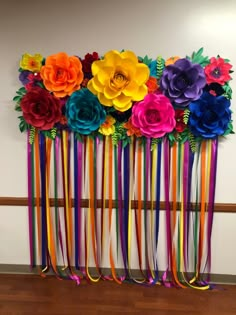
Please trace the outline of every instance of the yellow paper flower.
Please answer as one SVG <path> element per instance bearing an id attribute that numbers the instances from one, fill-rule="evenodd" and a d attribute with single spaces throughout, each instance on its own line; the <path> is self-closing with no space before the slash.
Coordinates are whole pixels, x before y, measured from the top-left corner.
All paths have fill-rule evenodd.
<path id="1" fill-rule="evenodd" d="M 114 123 L 116 122 L 115 118 L 112 118 L 114 117 L 108 115 L 106 118 L 105 122 L 104 123 L 100 125 L 100 127 L 98 131 L 102 134 L 106 136 L 112 135 L 115 131 L 115 128 Z"/>
<path id="2" fill-rule="evenodd" d="M 145 84 L 149 77 L 149 69 L 145 64 L 139 63 L 136 55 L 130 51 L 120 52 L 113 50 L 108 52 L 104 55 L 104 59 L 92 62 L 92 70 L 93 78 L 88 83 L 87 87 L 91 92 L 97 96 L 101 104 L 105 106 L 114 106 L 114 108 L 122 112 L 128 110 L 132 105 L 132 101 L 139 101 L 143 100 L 148 91 Z"/>
<path id="3" fill-rule="evenodd" d="M 21 61 L 20 62 L 20 67 L 24 70 L 28 70 L 34 72 L 39 72 L 41 68 L 43 59 L 43 56 L 40 54 L 31 55 L 27 53 L 25 53 L 22 57 Z"/>
<path id="4" fill-rule="evenodd" d="M 173 64 L 179 59 L 181 58 L 178 56 L 173 56 L 169 58 L 165 61 L 165 66 L 167 66 Z"/>

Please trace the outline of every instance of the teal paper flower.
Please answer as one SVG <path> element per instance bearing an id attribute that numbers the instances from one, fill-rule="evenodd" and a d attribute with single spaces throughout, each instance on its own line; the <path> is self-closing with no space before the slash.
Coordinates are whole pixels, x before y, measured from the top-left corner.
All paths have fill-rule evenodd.
<path id="1" fill-rule="evenodd" d="M 66 116 L 68 121 L 68 125 L 70 129 L 74 131 L 84 135 L 88 135 L 99 128 L 101 124 L 105 121 L 106 117 L 106 113 L 104 109 L 100 103 L 95 95 L 91 93 L 88 89 L 83 89 L 74 92 L 69 99 L 66 104 Z"/>

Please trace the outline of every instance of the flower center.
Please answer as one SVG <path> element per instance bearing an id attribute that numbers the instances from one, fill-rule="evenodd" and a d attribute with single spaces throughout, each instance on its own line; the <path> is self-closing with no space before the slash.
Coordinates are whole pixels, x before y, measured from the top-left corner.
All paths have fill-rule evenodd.
<path id="1" fill-rule="evenodd" d="M 188 77 L 184 74 L 182 74 L 178 79 L 176 83 L 176 86 L 178 90 L 183 90 L 189 86 L 190 84 L 191 86 L 191 83 Z"/>
<path id="2" fill-rule="evenodd" d="M 37 63 L 33 60 L 29 60 L 31 61 L 29 63 L 31 67 L 34 67 L 36 64 Z"/>
<path id="3" fill-rule="evenodd" d="M 35 103 L 33 107 L 33 112 L 36 114 L 40 114 L 41 112 L 41 108 L 40 103 Z"/>
<path id="4" fill-rule="evenodd" d="M 205 121 L 209 122 L 207 123 L 215 122 L 217 120 L 217 116 L 216 113 L 210 110 L 207 110 L 205 114 L 205 118 L 204 116 Z"/>
<path id="5" fill-rule="evenodd" d="M 62 76 L 63 78 L 64 70 L 59 68 L 58 70 L 57 68 L 56 75 L 56 80 L 61 80 Z"/>
<path id="6" fill-rule="evenodd" d="M 158 111 L 154 109 L 151 109 L 146 111 L 146 116 L 147 122 L 152 124 L 158 122 L 160 120 L 160 116 Z"/>
<path id="7" fill-rule="evenodd" d="M 129 82 L 127 77 L 123 72 L 119 71 L 118 71 L 116 72 L 115 72 L 113 77 L 112 77 L 110 82 L 111 86 L 112 87 L 121 90 L 119 89 L 123 89 L 128 83 Z"/>
<path id="8" fill-rule="evenodd" d="M 88 110 L 80 109 L 82 110 L 80 110 L 78 115 L 80 119 L 85 121 L 89 120 L 90 122 L 92 114 L 91 112 L 90 114 Z"/>
<path id="9" fill-rule="evenodd" d="M 216 78 L 218 78 L 222 75 L 221 74 L 220 68 L 216 67 L 212 72 L 212 76 Z"/>

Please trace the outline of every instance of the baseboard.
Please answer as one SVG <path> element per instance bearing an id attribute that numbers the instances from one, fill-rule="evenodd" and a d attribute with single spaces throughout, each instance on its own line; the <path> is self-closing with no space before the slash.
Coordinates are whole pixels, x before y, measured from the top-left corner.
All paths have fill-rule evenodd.
<path id="1" fill-rule="evenodd" d="M 6 264 L 0 264 L 0 274 L 32 274 L 36 275 L 39 274 L 39 269 L 38 267 L 32 268 L 28 265 Z M 229 284 L 233 285 L 236 284 L 236 275 L 224 274 L 211 274 L 211 283 L 224 284 Z M 132 271 L 131 269 L 132 275 L 133 277 L 138 278 L 139 278 L 140 274 L 140 270 L 133 269 Z M 110 269 L 108 268 L 102 268 L 102 272 L 105 276 L 106 275 L 110 274 Z M 96 269 L 92 267 L 91 269 L 90 267 L 90 273 L 94 276 L 96 276 Z M 121 269 L 117 269 L 117 275 L 123 275 L 125 270 Z M 53 273 L 49 271 L 47 274 L 49 275 L 53 275 Z M 163 273 L 163 271 L 160 271 L 160 277 Z M 204 275 L 203 273 L 203 277 L 204 279 Z"/>

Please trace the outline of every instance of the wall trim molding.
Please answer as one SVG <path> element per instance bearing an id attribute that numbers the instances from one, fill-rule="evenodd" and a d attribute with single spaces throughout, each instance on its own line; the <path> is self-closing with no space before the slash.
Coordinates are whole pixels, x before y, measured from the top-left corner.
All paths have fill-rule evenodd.
<path id="1" fill-rule="evenodd" d="M 28 206 L 28 198 L 26 197 L 0 197 L 0 206 Z M 214 211 L 216 212 L 231 213 L 236 213 L 236 203 L 215 203 Z M 84 208 L 88 208 L 89 206 L 89 200 L 87 199 L 82 199 L 81 202 L 81 207 Z M 138 204 L 137 200 L 132 200 L 131 205 L 132 209 L 133 209 L 137 208 Z M 64 205 L 64 201 L 62 198 L 58 199 L 58 206 L 63 207 Z M 101 200 L 97 200 L 97 208 L 101 208 L 102 207 L 103 201 Z M 51 198 L 50 201 L 50 206 L 55 206 L 55 199 Z M 165 202 L 161 201 L 160 203 L 160 207 L 161 209 L 165 209 Z M 147 209 L 151 209 L 151 202 L 146 202 Z M 112 204 L 113 208 L 116 208 L 116 201 L 114 200 L 113 199 Z M 195 210 L 195 204 L 191 203 L 191 209 Z M 108 207 L 108 200 L 106 200 L 105 203 L 105 207 Z M 179 210 L 180 206 L 179 203 L 178 203 L 177 207 Z M 74 206 L 74 200 L 72 200 L 72 206 Z M 144 204 L 142 201 L 142 209 L 144 208 L 143 205 Z M 155 208 L 155 204 L 154 202 L 154 206 Z M 200 209 L 200 204 L 199 207 Z"/>
<path id="2" fill-rule="evenodd" d="M 0 274 L 22 274 L 35 275 L 39 275 L 39 273 L 40 267 L 38 266 L 32 269 L 31 269 L 29 265 L 13 264 L 0 264 Z M 224 274 L 211 274 L 211 278 L 210 282 L 212 283 L 219 284 L 226 284 L 235 285 L 236 283 L 236 275 Z M 132 271 L 132 275 L 137 278 L 139 277 L 141 271 L 133 269 Z M 102 268 L 103 275 L 104 274 L 105 274 L 109 275 L 111 272 L 109 268 Z M 93 268 L 90 268 L 90 273 L 94 276 L 96 276 L 96 268 L 91 267 Z M 117 274 L 123 275 L 125 271 L 121 269 L 117 269 Z M 51 276 L 55 275 L 53 273 L 49 271 L 45 275 Z M 163 272 L 164 271 L 160 271 L 160 278 Z M 204 279 L 204 273 L 202 276 L 203 276 Z"/>

